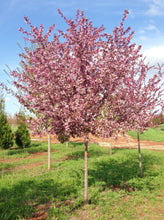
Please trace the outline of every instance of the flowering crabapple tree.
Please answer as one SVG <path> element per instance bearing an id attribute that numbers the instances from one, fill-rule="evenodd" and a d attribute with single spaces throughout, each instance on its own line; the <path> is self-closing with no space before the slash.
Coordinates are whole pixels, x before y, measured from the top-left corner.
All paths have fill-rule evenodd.
<path id="1" fill-rule="evenodd" d="M 141 152 L 140 143 L 140 135 L 139 137 L 140 132 L 144 132 L 147 128 L 148 125 L 153 126 L 152 120 L 156 115 L 158 113 L 163 109 L 163 94 L 164 90 L 163 88 L 164 84 L 162 80 L 163 76 L 163 66 L 158 65 L 157 67 L 153 66 L 149 66 L 147 63 L 146 65 L 143 58 L 131 77 L 125 82 L 124 95 L 124 99 L 123 103 L 125 103 L 126 115 L 128 120 L 126 121 L 130 124 L 131 130 L 135 130 L 137 132 L 138 146 L 139 159 L 140 177 L 143 177 L 142 168 Z M 154 74 L 148 74 L 152 72 Z"/>
<path id="2" fill-rule="evenodd" d="M 21 72 L 15 70 L 10 73 L 13 78 L 14 86 L 22 92 L 14 94 L 21 104 L 26 107 L 29 111 L 33 111 L 41 117 L 36 118 L 37 123 L 33 123 L 34 129 L 38 122 L 42 127 L 46 129 L 45 125 L 47 120 L 50 134 L 54 133 L 58 135 L 63 133 L 68 136 L 80 136 L 84 137 L 85 149 L 85 178 L 84 182 L 85 188 L 85 194 L 84 201 L 88 202 L 88 133 L 96 134 L 95 120 L 100 116 L 100 111 L 105 103 L 109 106 L 113 106 L 116 100 L 113 98 L 116 91 L 119 92 L 120 84 L 124 78 L 129 76 L 141 55 L 139 54 L 140 48 L 131 42 L 134 32 L 123 26 L 128 13 L 126 9 L 124 13 L 119 27 L 115 27 L 112 34 L 108 34 L 104 32 L 105 28 L 102 26 L 98 28 L 93 26 L 92 22 L 87 18 L 84 17 L 84 12 L 78 9 L 75 20 L 67 19 L 59 9 L 59 13 L 67 24 L 68 28 L 65 32 L 60 30 L 54 32 L 50 39 L 50 36 L 55 28 L 55 24 L 49 28 L 47 33 L 45 33 L 42 25 L 38 28 L 32 25 L 27 17 L 24 18 L 30 28 L 29 32 L 21 28 L 20 31 L 26 35 L 25 40 L 32 44 L 33 48 L 24 47 L 24 52 L 20 54 L 22 70 Z M 115 124 L 115 118 L 113 118 L 113 124 Z M 100 124 L 99 126 L 105 126 Z"/>
<path id="3" fill-rule="evenodd" d="M 111 106 L 109 103 L 105 103 L 104 107 L 101 110 L 101 117 L 99 117 L 96 123 L 98 123 L 97 127 L 97 133 L 102 136 L 109 137 L 114 130 L 116 136 L 120 132 L 125 132 L 130 130 L 134 130 L 137 132 L 138 140 L 139 163 L 140 171 L 140 175 L 142 178 L 142 169 L 141 152 L 140 145 L 139 132 L 143 132 L 147 129 L 148 123 L 150 127 L 151 125 L 150 123 L 157 113 L 163 109 L 163 84 L 162 80 L 163 74 L 162 69 L 163 65 L 154 66 L 150 66 L 145 62 L 145 58 L 140 58 L 138 61 L 138 65 L 134 66 L 133 70 L 132 70 L 130 75 L 124 78 L 119 87 L 118 92 L 117 90 L 113 96 L 114 102 Z M 99 124 L 103 124 L 105 126 L 98 126 Z"/>
<path id="4" fill-rule="evenodd" d="M 45 116 L 47 115 L 36 114 L 35 115 L 33 110 L 33 117 L 31 117 L 31 115 L 28 115 L 27 119 L 27 123 L 28 123 L 30 129 L 33 130 L 33 135 L 37 134 L 38 135 L 41 137 L 44 134 L 48 136 L 48 170 L 52 169 L 51 168 L 51 130 L 49 121 L 47 117 Z"/>

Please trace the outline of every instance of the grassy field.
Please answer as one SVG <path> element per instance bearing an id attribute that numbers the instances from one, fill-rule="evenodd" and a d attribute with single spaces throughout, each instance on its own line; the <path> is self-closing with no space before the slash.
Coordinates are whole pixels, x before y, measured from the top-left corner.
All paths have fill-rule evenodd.
<path id="1" fill-rule="evenodd" d="M 158 152 L 145 150 L 142 151 L 143 173 L 143 178 L 139 178 L 139 174 L 138 155 L 137 150 L 117 149 L 113 149 L 113 155 L 109 156 L 109 150 L 90 143 L 89 152 L 89 205 L 83 205 L 84 165 L 84 145 L 80 143 L 70 143 L 70 147 L 66 148 L 65 144 L 52 144 L 52 168 L 50 172 L 47 171 L 47 143 L 41 143 L 33 142 L 31 148 L 23 150 L 0 150 L 0 219 L 6 220 L 19 219 L 38 219 L 82 219 L 106 220 L 113 219 L 117 220 L 126 219 L 164 219 L 164 152 Z"/>
<path id="2" fill-rule="evenodd" d="M 158 142 L 164 142 L 164 124 L 161 125 L 155 128 L 148 128 L 144 133 L 140 135 L 140 139 L 143 140 L 153 141 Z M 137 139 L 137 133 L 132 131 L 130 131 L 127 133 L 135 139 Z"/>

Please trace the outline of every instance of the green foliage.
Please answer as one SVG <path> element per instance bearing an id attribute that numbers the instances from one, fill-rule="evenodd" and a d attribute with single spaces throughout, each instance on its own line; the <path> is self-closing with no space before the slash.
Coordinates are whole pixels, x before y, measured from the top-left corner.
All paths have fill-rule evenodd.
<path id="1" fill-rule="evenodd" d="M 0 148 L 5 149 L 7 149 L 13 146 L 14 142 L 14 134 L 13 134 L 10 126 L 8 122 L 7 121 L 7 117 L 4 111 L 4 101 L 2 98 L 0 101 Z"/>
<path id="2" fill-rule="evenodd" d="M 14 142 L 14 134 L 13 134 L 11 129 L 8 123 L 7 124 L 0 128 L 0 147 L 4 149 L 8 149 L 13 146 Z"/>
<path id="3" fill-rule="evenodd" d="M 29 131 L 26 125 L 26 123 L 22 120 L 24 120 L 24 116 L 20 116 L 18 126 L 15 134 L 16 136 L 15 140 L 17 145 L 18 145 L 19 148 L 26 148 L 30 146 L 31 141 Z"/>
<path id="4" fill-rule="evenodd" d="M 0 113 L 4 113 L 5 111 L 5 103 L 4 98 L 1 94 L 0 99 Z"/>

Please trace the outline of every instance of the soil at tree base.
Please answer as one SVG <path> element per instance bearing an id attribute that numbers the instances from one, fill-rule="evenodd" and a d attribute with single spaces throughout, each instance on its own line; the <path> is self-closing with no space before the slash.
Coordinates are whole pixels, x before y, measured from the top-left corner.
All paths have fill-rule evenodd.
<path id="1" fill-rule="evenodd" d="M 126 136 L 118 135 L 117 139 L 116 140 L 113 136 L 112 139 L 112 148 L 124 148 L 137 149 L 138 147 L 137 140 L 136 140 L 131 137 L 127 135 Z M 156 150 L 164 150 L 164 142 L 157 142 L 149 141 L 143 140 L 145 141 L 140 141 L 142 150 L 143 149 Z M 108 138 L 102 138 L 96 137 L 92 135 L 89 135 L 89 142 L 99 144 L 100 146 L 109 148 L 110 143 L 110 139 Z M 31 134 L 31 139 L 33 140 L 44 141 L 48 141 L 47 136 L 42 136 L 41 138 L 38 136 L 32 136 Z M 83 142 L 83 138 L 82 137 L 78 137 L 74 138 L 70 137 L 70 142 Z M 55 136 L 52 135 L 51 139 L 52 143 L 60 143 Z"/>

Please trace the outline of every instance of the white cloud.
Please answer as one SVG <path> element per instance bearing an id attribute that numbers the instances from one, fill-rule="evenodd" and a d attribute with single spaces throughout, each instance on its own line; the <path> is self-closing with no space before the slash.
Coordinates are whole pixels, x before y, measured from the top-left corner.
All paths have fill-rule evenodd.
<path id="1" fill-rule="evenodd" d="M 154 25 L 153 24 L 149 24 L 149 25 L 145 27 L 139 31 L 139 34 L 144 34 L 149 31 L 149 32 L 152 31 L 154 32 L 154 30 L 157 34 L 158 33 L 160 32 L 158 28 Z"/>
<path id="2" fill-rule="evenodd" d="M 164 1 L 162 0 L 144 0 L 144 2 L 148 2 L 148 5 L 149 9 L 147 10 L 145 14 L 151 16 L 159 16 L 164 15 Z"/>
<path id="3" fill-rule="evenodd" d="M 164 46 L 161 46 L 157 47 L 153 47 L 143 51 L 143 55 L 147 57 L 147 59 L 151 64 L 160 63 L 164 63 Z"/>
<path id="4" fill-rule="evenodd" d="M 159 32 L 159 30 L 155 25 L 149 24 L 145 29 L 149 31 L 155 31 Z"/>
<path id="5" fill-rule="evenodd" d="M 142 41 L 146 41 L 147 39 L 147 37 L 143 35 L 143 36 L 138 37 L 139 40 Z"/>
<path id="6" fill-rule="evenodd" d="M 141 41 L 143 41 L 145 44 L 145 41 L 150 39 L 152 37 L 150 37 L 153 33 L 153 36 L 159 36 L 160 32 L 160 31 L 155 25 L 151 24 L 149 24 L 149 25 L 138 31 L 139 35 L 138 39 Z"/>

